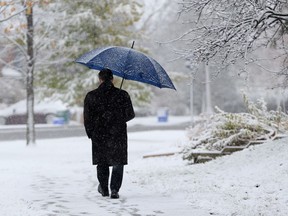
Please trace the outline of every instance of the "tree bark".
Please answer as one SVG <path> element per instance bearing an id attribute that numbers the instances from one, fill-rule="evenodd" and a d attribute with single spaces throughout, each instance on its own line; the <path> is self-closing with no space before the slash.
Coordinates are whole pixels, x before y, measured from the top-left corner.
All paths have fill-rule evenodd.
<path id="1" fill-rule="evenodd" d="M 213 112 L 212 106 L 211 103 L 211 95 L 210 84 L 210 80 L 209 67 L 208 63 L 205 63 L 204 69 L 205 71 L 205 88 L 206 98 L 205 96 L 206 102 L 206 113 L 208 114 L 212 114 Z"/>
<path id="2" fill-rule="evenodd" d="M 28 145 L 35 144 L 35 131 L 34 112 L 34 88 L 33 84 L 34 74 L 34 59 L 33 38 L 34 29 L 33 22 L 33 8 L 32 3 L 33 2 L 29 1 L 24 5 L 26 8 L 27 30 L 27 72 L 26 79 L 27 101 L 27 117 L 26 144 Z"/>

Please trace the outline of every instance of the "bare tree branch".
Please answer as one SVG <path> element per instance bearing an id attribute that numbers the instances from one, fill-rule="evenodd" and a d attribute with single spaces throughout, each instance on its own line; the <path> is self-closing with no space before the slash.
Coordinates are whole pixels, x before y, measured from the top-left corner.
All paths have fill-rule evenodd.
<path id="1" fill-rule="evenodd" d="M 6 18 L 2 19 L 0 19 L 0 23 L 3 22 L 4 22 L 14 17 L 19 15 L 20 14 L 27 9 L 25 8 L 27 7 L 24 8 L 20 10 L 14 14 L 13 14 Z"/>
<path id="2" fill-rule="evenodd" d="M 191 14 L 196 17 L 197 22 L 189 22 L 191 28 L 175 40 L 182 40 L 187 43 L 187 47 L 183 52 L 183 56 L 193 56 L 199 62 L 204 61 L 221 60 L 222 64 L 233 64 L 237 59 L 241 58 L 245 59 L 248 53 L 252 52 L 260 46 L 266 46 L 278 40 L 280 34 L 287 31 L 288 21 L 288 8 L 287 0 L 244 0 L 240 1 L 236 0 L 187 0 L 179 4 L 181 5 L 180 13 L 184 20 L 185 16 Z"/>

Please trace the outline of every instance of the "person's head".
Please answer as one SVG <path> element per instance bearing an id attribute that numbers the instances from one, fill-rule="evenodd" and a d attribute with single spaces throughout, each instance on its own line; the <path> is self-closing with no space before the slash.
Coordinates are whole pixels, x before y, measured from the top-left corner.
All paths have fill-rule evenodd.
<path id="1" fill-rule="evenodd" d="M 112 83 L 113 79 L 113 74 L 111 70 L 106 68 L 104 69 L 102 69 L 99 73 L 98 75 L 100 82 L 111 81 Z"/>

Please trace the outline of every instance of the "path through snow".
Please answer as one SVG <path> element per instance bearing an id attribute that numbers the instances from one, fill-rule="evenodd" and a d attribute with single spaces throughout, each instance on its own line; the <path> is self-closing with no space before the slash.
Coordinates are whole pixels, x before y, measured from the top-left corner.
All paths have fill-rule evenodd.
<path id="1" fill-rule="evenodd" d="M 74 216 L 89 215 L 122 216 L 173 216 L 177 215 L 186 216 L 196 215 L 201 216 L 215 215 L 226 216 L 257 216 L 286 216 L 288 211 L 288 147 L 286 139 L 253 147 L 215 160 L 205 164 L 193 165 L 188 165 L 181 159 L 181 155 L 165 157 L 142 159 L 144 154 L 179 151 L 185 142 L 185 131 L 150 131 L 129 134 L 129 165 L 125 167 L 124 181 L 120 193 L 120 200 L 114 200 L 102 197 L 97 191 L 96 167 L 91 165 L 91 142 L 85 137 L 73 138 L 40 140 L 35 147 L 25 147 L 24 141 L 2 142 L 0 146 L 0 170 L 1 174 L 0 183 L 0 216 Z"/>

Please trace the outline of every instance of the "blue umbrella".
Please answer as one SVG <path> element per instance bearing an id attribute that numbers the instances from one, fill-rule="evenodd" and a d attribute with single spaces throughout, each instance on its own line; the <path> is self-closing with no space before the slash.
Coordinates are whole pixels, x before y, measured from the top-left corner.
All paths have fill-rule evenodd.
<path id="1" fill-rule="evenodd" d="M 110 69 L 113 73 L 115 75 L 123 78 L 120 89 L 124 79 L 137 81 L 149 84 L 161 88 L 170 88 L 176 90 L 171 80 L 166 72 L 161 65 L 152 58 L 141 52 L 134 50 L 132 44 L 132 48 L 123 47 L 117 46 L 111 46 L 99 48 L 95 49 L 84 54 L 74 61 L 84 65 L 91 69 L 100 70 L 106 68 Z"/>

